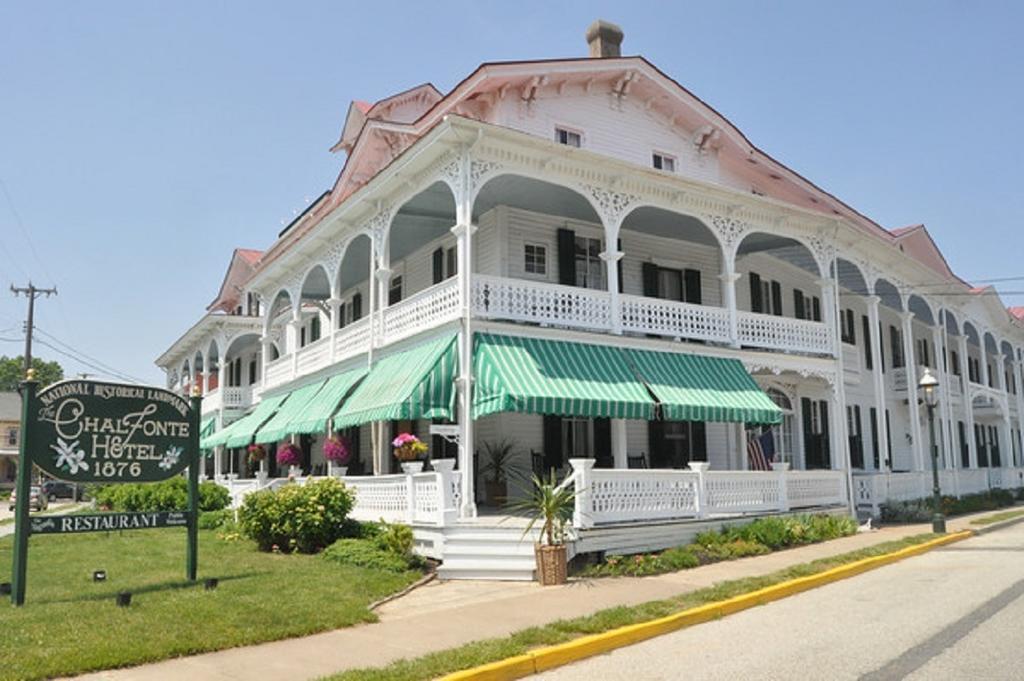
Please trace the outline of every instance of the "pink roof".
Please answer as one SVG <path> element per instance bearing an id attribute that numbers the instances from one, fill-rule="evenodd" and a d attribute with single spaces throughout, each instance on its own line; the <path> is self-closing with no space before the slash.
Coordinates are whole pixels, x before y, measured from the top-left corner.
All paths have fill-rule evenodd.
<path id="1" fill-rule="evenodd" d="M 249 263 L 255 265 L 263 255 L 264 251 L 255 249 L 250 249 L 236 248 L 235 251 L 238 255 Z"/>
<path id="2" fill-rule="evenodd" d="M 354 100 L 353 104 L 364 114 L 368 113 L 374 106 L 372 103 L 361 100 Z"/>
<path id="3" fill-rule="evenodd" d="M 1024 307 L 1020 306 L 1017 306 L 1008 308 L 1011 315 L 1019 320 L 1024 321 Z"/>

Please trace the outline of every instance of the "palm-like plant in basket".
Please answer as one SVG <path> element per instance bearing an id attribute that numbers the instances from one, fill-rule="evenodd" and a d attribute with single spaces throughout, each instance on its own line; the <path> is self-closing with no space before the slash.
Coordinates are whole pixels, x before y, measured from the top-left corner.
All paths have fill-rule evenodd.
<path id="1" fill-rule="evenodd" d="M 576 492 L 573 485 L 561 485 L 553 469 L 546 477 L 532 475 L 526 497 L 513 503 L 511 509 L 528 513 L 531 517 L 523 536 L 529 533 L 540 523 L 540 541 L 535 544 L 535 555 L 539 580 L 542 585 L 564 584 L 567 580 L 567 550 L 565 544 L 566 526 L 572 520 L 575 508 Z"/>
<path id="2" fill-rule="evenodd" d="M 514 441 L 507 439 L 503 439 L 496 442 L 484 442 L 484 450 L 487 460 L 483 466 L 481 471 L 484 475 L 485 488 L 488 500 L 500 507 L 505 503 L 508 495 L 507 483 L 509 471 L 515 445 Z"/>

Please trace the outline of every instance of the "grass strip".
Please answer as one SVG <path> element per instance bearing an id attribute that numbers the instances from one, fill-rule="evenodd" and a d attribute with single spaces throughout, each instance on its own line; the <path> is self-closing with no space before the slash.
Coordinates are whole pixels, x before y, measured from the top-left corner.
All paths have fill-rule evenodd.
<path id="1" fill-rule="evenodd" d="M 762 576 L 728 581 L 671 598 L 630 606 L 621 606 L 600 611 L 594 614 L 567 620 L 559 620 L 546 625 L 525 629 L 503 638 L 488 639 L 433 653 L 418 658 L 397 661 L 383 668 L 364 668 L 346 671 L 326 678 L 330 681 L 412 681 L 432 679 L 442 675 L 522 654 L 538 647 L 566 642 L 580 637 L 658 618 L 695 607 L 721 601 L 797 578 L 809 576 L 856 561 L 889 553 L 933 539 L 939 535 L 927 533 L 881 543 L 870 547 L 797 565 Z"/>
<path id="2" fill-rule="evenodd" d="M 971 521 L 971 525 L 987 525 L 1019 517 L 1024 516 L 1024 510 L 1015 510 L 1013 511 L 1007 511 L 975 519 Z"/>

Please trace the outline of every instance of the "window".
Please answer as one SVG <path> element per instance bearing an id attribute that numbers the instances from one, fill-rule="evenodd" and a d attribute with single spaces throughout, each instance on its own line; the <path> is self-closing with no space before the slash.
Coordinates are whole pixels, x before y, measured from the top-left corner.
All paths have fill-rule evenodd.
<path id="1" fill-rule="evenodd" d="M 542 276 L 547 276 L 547 251 L 546 246 L 537 244 L 528 243 L 524 245 L 524 269 L 526 273 Z"/>
<path id="2" fill-rule="evenodd" d="M 793 464 L 793 439 L 794 413 L 791 402 L 785 394 L 775 388 L 769 388 L 766 393 L 782 411 L 783 417 L 781 424 L 772 427 L 775 443 L 776 461 Z"/>
<path id="3" fill-rule="evenodd" d="M 655 152 L 652 156 L 653 167 L 656 169 L 668 172 L 675 172 L 676 162 L 675 158 L 671 156 Z"/>
<path id="4" fill-rule="evenodd" d="M 864 469 L 863 437 L 860 406 L 858 405 L 847 405 L 847 417 L 848 433 L 851 462 L 853 468 Z"/>
<path id="5" fill-rule="evenodd" d="M 312 343 L 320 339 L 321 335 L 321 324 L 319 316 L 316 316 L 311 319 L 310 325 L 309 342 Z"/>
<path id="6" fill-rule="evenodd" d="M 892 368 L 901 368 L 905 366 L 903 350 L 903 338 L 901 330 L 894 326 L 890 326 L 890 341 L 892 360 Z"/>
<path id="7" fill-rule="evenodd" d="M 821 322 L 821 307 L 820 298 L 805 295 L 801 290 L 794 289 L 794 316 L 798 319 Z"/>
<path id="8" fill-rule="evenodd" d="M 451 247 L 446 250 L 446 274 L 448 278 L 456 276 L 458 272 L 457 247 Z"/>
<path id="9" fill-rule="evenodd" d="M 950 362 L 952 366 L 952 373 L 956 376 L 961 376 L 961 370 L 958 353 L 955 351 L 951 351 L 950 356 Z"/>
<path id="10" fill-rule="evenodd" d="M 871 346 L 870 323 L 868 318 L 866 315 L 862 315 L 862 331 L 864 342 L 864 359 L 867 370 L 873 370 L 873 355 Z"/>
<path id="11" fill-rule="evenodd" d="M 561 144 L 577 148 L 581 147 L 581 142 L 582 140 L 581 133 L 564 128 L 556 127 L 555 132 L 555 141 Z"/>
<path id="12" fill-rule="evenodd" d="M 14 446 L 18 445 L 18 428 L 10 427 L 7 432 L 7 444 L 10 446 Z"/>
<path id="13" fill-rule="evenodd" d="M 854 345 L 856 344 L 856 336 L 855 319 L 854 310 L 847 309 L 842 311 L 840 318 L 841 322 L 841 339 L 843 343 Z"/>
<path id="14" fill-rule="evenodd" d="M 249 362 L 248 371 L 249 385 L 256 383 L 258 377 L 257 370 L 258 364 L 254 358 Z"/>
<path id="15" fill-rule="evenodd" d="M 704 422 L 672 421 L 664 423 L 664 449 L 663 456 L 667 455 L 674 467 L 682 468 L 692 461 L 707 461 L 705 438 L 695 431 L 700 430 L 702 434 L 705 427 Z"/>
<path id="16" fill-rule="evenodd" d="M 605 266 L 600 256 L 603 249 L 601 239 L 575 236 L 575 252 L 576 286 L 586 288 L 603 290 L 606 288 L 605 281 Z"/>
<path id="17" fill-rule="evenodd" d="M 929 345 L 926 338 L 920 338 L 917 342 L 917 358 L 920 365 L 931 368 Z"/>
<path id="18" fill-rule="evenodd" d="M 565 461 L 572 458 L 588 458 L 593 456 L 590 443 L 591 423 L 590 419 L 564 418 L 562 422 L 562 449 Z"/>
<path id="19" fill-rule="evenodd" d="M 751 311 L 757 313 L 772 314 L 778 316 L 783 316 L 782 291 L 781 284 L 777 281 L 763 280 L 757 273 L 751 272 L 749 276 L 751 299 Z"/>
<path id="20" fill-rule="evenodd" d="M 392 277 L 388 296 L 388 305 L 393 305 L 402 300 L 402 275 Z"/>

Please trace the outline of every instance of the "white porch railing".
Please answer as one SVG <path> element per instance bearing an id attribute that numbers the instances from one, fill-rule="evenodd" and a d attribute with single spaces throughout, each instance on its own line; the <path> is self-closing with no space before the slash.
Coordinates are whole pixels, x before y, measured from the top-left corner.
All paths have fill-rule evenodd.
<path id="1" fill-rule="evenodd" d="M 372 476 L 344 477 L 342 481 L 355 491 L 356 499 L 351 515 L 355 520 L 368 521 L 382 520 L 417 525 L 445 526 L 454 522 L 458 514 L 460 473 L 449 468 L 425 473 Z M 449 461 L 454 465 L 454 460 L 442 460 Z"/>
<path id="2" fill-rule="evenodd" d="M 738 339 L 741 345 L 816 354 L 829 354 L 831 350 L 831 334 L 824 323 L 764 314 L 741 311 L 737 313 Z"/>
<path id="3" fill-rule="evenodd" d="M 382 346 L 440 325 L 457 317 L 460 310 L 460 298 L 457 278 L 453 277 L 415 294 L 383 310 L 382 337 L 377 340 Z"/>
<path id="4" fill-rule="evenodd" d="M 907 501 L 930 498 L 933 492 L 933 478 L 930 470 L 905 472 L 866 472 L 853 474 L 855 503 L 860 509 L 869 509 L 873 515 L 877 515 L 882 504 L 888 501 Z M 1024 468 L 1013 468 L 943 469 L 939 471 L 940 491 L 945 496 L 961 496 L 983 492 L 993 489 L 1016 489 L 1024 486 Z"/>
<path id="5" fill-rule="evenodd" d="M 357 355 L 367 351 L 370 345 L 370 336 L 371 326 L 369 317 L 364 317 L 335 332 L 334 343 L 334 355 L 335 361 L 340 361 Z"/>
<path id="6" fill-rule="evenodd" d="M 226 408 L 246 408 L 252 403 L 252 386 L 243 387 L 235 386 L 221 389 L 222 397 L 222 405 Z"/>
<path id="7" fill-rule="evenodd" d="M 626 331 L 667 336 L 679 339 L 686 338 L 726 343 L 730 342 L 729 314 L 727 309 L 641 296 L 623 295 L 620 298 L 622 329 Z"/>
<path id="8" fill-rule="evenodd" d="M 611 304 L 608 292 L 577 287 L 558 285 L 519 279 L 502 278 L 483 275 L 474 275 L 472 289 L 472 309 L 475 316 L 486 318 L 535 323 L 543 325 L 605 331 L 611 328 Z"/>
<path id="9" fill-rule="evenodd" d="M 573 523 L 577 529 L 620 523 L 729 516 L 750 513 L 782 512 L 799 508 L 846 505 L 845 478 L 843 471 L 788 471 L 785 464 L 779 464 L 777 470 L 769 472 L 737 471 L 709 471 L 705 463 L 691 464 L 691 470 L 594 469 L 594 459 L 571 459 L 572 472 L 564 484 L 574 484 L 576 504 Z"/>
<path id="10" fill-rule="evenodd" d="M 300 349 L 299 348 L 297 359 L 297 371 L 298 375 L 302 375 L 314 372 L 326 366 L 330 363 L 330 336 L 324 336 Z"/>
<path id="11" fill-rule="evenodd" d="M 267 365 L 262 388 L 264 392 L 268 389 L 286 382 L 292 378 L 292 369 L 291 354 L 280 357 Z"/>

